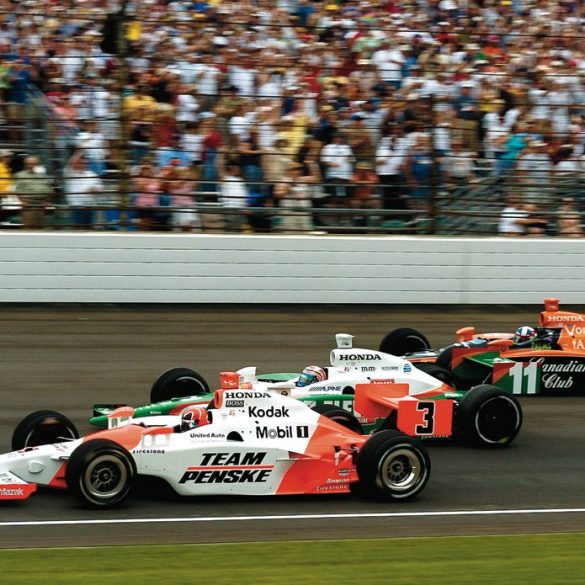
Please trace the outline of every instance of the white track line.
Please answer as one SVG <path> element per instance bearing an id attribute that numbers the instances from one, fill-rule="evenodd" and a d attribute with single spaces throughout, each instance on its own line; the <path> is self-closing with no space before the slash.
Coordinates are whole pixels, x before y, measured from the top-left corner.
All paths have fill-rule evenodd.
<path id="1" fill-rule="evenodd" d="M 500 510 L 473 510 L 414 512 L 362 513 L 314 514 L 241 516 L 152 518 L 89 519 L 73 520 L 8 521 L 0 522 L 0 527 L 35 526 L 80 525 L 131 524 L 178 523 L 211 522 L 238 522 L 261 521 L 304 520 L 356 519 L 375 518 L 396 518 L 451 517 L 507 515 L 556 514 L 570 514 L 585 513 L 585 508 L 556 508 L 554 509 L 522 509 Z"/>

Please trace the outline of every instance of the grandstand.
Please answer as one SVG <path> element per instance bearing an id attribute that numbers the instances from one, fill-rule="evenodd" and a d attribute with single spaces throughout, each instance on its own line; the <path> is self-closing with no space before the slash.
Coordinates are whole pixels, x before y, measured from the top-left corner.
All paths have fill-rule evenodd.
<path id="1" fill-rule="evenodd" d="M 29 0 L 18 3 L 0 2 L 0 219 L 4 229 L 61 229 L 202 232 L 289 233 L 297 231 L 319 233 L 553 236 L 581 237 L 585 175 L 585 8 L 578 0 L 412 0 L 315 2 L 310 0 L 220 0 L 193 2 L 167 0 L 42 2 Z"/>

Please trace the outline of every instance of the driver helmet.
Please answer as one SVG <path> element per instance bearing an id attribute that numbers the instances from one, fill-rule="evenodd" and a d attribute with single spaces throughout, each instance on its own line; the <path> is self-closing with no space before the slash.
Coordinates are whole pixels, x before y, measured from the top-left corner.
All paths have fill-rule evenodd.
<path id="1" fill-rule="evenodd" d="M 311 365 L 304 368 L 299 377 L 296 383 L 296 387 L 303 387 L 326 379 L 326 373 L 324 369 L 318 366 Z"/>
<path id="2" fill-rule="evenodd" d="M 535 328 L 528 326 L 521 326 L 516 330 L 515 335 L 513 341 L 516 343 L 524 343 L 529 341 L 535 338 L 537 334 Z"/>
<path id="3" fill-rule="evenodd" d="M 200 406 L 192 406 L 187 407 L 181 411 L 180 415 L 181 417 L 181 431 L 185 431 L 194 429 L 200 426 L 203 426 L 209 423 L 209 418 L 207 409 Z"/>

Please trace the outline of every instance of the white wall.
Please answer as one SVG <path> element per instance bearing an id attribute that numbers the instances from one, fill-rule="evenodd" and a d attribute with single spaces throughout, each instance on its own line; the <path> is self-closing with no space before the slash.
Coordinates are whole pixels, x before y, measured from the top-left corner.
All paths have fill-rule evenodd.
<path id="1" fill-rule="evenodd" d="M 489 303 L 541 303 L 544 296 L 559 296 L 564 303 L 583 304 L 585 295 L 585 240 L 539 239 L 398 237 L 260 236 L 48 233 L 0 232 L 0 302 L 183 303 L 417 303 L 432 304 Z"/>

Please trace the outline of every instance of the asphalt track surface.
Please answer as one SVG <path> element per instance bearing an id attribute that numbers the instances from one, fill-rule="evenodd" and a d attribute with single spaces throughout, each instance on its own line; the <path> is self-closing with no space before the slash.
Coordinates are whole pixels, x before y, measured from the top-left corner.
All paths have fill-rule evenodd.
<path id="1" fill-rule="evenodd" d="M 0 548 L 123 544 L 225 542 L 294 539 L 322 539 L 441 535 L 566 532 L 583 531 L 585 524 L 585 398 L 527 398 L 522 401 L 525 417 L 522 431 L 511 447 L 496 451 L 476 450 L 450 444 L 430 447 L 433 470 L 427 488 L 415 502 L 374 504 L 351 495 L 272 498 L 156 498 L 143 488 L 122 508 L 107 512 L 82 509 L 66 492 L 44 492 L 20 503 L 5 503 L 0 506 Z M 179 307 L 4 307 L 0 307 L 0 449 L 8 451 L 13 427 L 26 413 L 47 407 L 67 414 L 83 432 L 91 430 L 87 422 L 93 402 L 125 402 L 138 405 L 146 402 L 153 379 L 168 367 L 185 366 L 198 370 L 215 387 L 219 372 L 256 364 L 258 371 L 295 371 L 310 363 L 326 363 L 337 332 L 352 333 L 356 347 L 377 348 L 382 336 L 396 327 L 411 326 L 426 333 L 434 347 L 451 342 L 456 328 L 473 324 L 478 331 L 508 331 L 520 325 L 536 323 L 538 307 L 443 308 L 389 307 Z"/>

